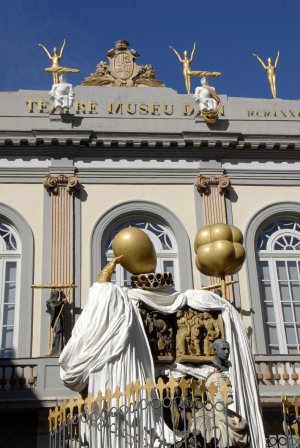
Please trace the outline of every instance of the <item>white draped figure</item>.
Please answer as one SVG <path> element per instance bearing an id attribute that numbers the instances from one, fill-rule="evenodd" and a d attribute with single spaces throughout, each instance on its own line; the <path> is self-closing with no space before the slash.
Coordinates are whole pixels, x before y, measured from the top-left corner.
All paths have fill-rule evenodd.
<path id="1" fill-rule="evenodd" d="M 200 83 L 201 81 L 201 87 L 197 87 L 193 96 L 196 103 L 198 103 L 200 111 L 204 110 L 207 111 L 216 110 L 218 105 L 218 102 L 219 98 L 218 98 L 215 90 L 214 87 L 208 85 L 208 81 L 206 77 L 202 77 Z"/>
<path id="2" fill-rule="evenodd" d="M 138 308 L 138 302 L 142 302 L 148 307 L 166 314 L 171 314 L 186 306 L 202 312 L 217 310 L 221 310 L 225 329 L 225 337 L 230 345 L 231 351 L 230 359 L 232 364 L 229 371 L 229 375 L 233 390 L 233 403 L 230 408 L 245 419 L 249 425 L 252 446 L 256 448 L 265 448 L 264 432 L 259 405 L 255 367 L 244 326 L 238 313 L 230 303 L 213 293 L 202 290 L 190 290 L 180 293 L 169 287 L 152 291 L 122 288 L 107 282 L 105 283 L 94 283 L 89 292 L 88 302 L 74 327 L 71 338 L 60 356 L 61 378 L 65 386 L 75 391 L 82 391 L 87 384 L 89 391 L 95 398 L 100 390 L 104 394 L 108 388 L 113 392 L 118 385 L 123 392 L 126 386 L 138 379 L 142 386 L 149 377 L 155 383 L 155 374 L 153 360 Z M 159 440 L 163 436 L 167 444 L 174 444 L 174 436 L 164 424 L 160 415 L 153 412 L 151 423 L 152 433 L 145 435 L 142 443 L 134 446 L 143 447 L 161 446 Z M 174 376 L 188 374 L 201 378 L 205 370 L 194 366 L 176 364 L 168 367 L 170 373 Z M 90 447 L 97 448 L 106 446 L 94 430 L 93 435 L 86 434 L 86 438 L 90 437 Z M 116 447 L 131 446 L 118 440 L 108 446 Z M 142 426 L 146 434 L 147 422 L 143 421 Z M 207 368 L 207 374 L 211 373 Z"/>
<path id="3" fill-rule="evenodd" d="M 62 109 L 69 110 L 73 106 L 75 94 L 74 93 L 72 84 L 66 82 L 66 76 L 63 74 L 59 74 L 59 83 L 53 85 L 51 90 L 49 94 L 50 99 L 54 102 L 55 109 Z"/>

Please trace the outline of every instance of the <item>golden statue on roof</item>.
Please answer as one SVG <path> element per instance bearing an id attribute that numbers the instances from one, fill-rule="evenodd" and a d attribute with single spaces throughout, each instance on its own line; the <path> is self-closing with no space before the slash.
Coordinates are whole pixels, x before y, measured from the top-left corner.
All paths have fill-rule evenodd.
<path id="1" fill-rule="evenodd" d="M 205 77 L 214 76 L 220 76 L 222 72 L 212 72 L 200 70 L 191 70 L 191 64 L 193 60 L 196 47 L 196 46 L 195 42 L 192 50 L 190 58 L 188 56 L 188 51 L 184 49 L 183 56 L 182 58 L 179 53 L 173 46 L 169 46 L 169 48 L 173 50 L 179 61 L 183 66 L 183 76 L 184 76 L 187 93 L 191 94 L 191 79 L 190 81 L 191 76 Z"/>
<path id="2" fill-rule="evenodd" d="M 267 73 L 272 95 L 275 100 L 277 98 L 276 83 L 276 77 L 275 70 L 277 69 L 280 52 L 278 51 L 274 66 L 272 63 L 271 57 L 267 59 L 267 66 L 260 57 L 255 54 L 253 54 L 261 64 L 264 69 Z"/>
<path id="3" fill-rule="evenodd" d="M 118 40 L 115 44 L 115 48 L 109 50 L 106 54 L 109 62 L 100 61 L 96 68 L 96 71 L 84 79 L 81 84 L 85 86 L 104 86 L 127 87 L 137 87 L 141 86 L 154 87 L 164 87 L 163 83 L 155 78 L 154 69 L 152 65 L 148 64 L 141 66 L 136 63 L 136 59 L 140 56 L 134 49 L 129 49 L 129 42 L 125 40 Z"/>
<path id="4" fill-rule="evenodd" d="M 59 55 L 56 47 L 54 47 L 53 51 L 53 55 L 51 55 L 48 49 L 43 44 L 39 44 L 40 47 L 43 48 L 46 53 L 48 57 L 52 63 L 51 67 L 48 67 L 44 69 L 47 73 L 48 72 L 52 73 L 53 77 L 53 84 L 58 84 L 59 82 L 59 77 L 58 79 L 59 74 L 68 73 L 79 73 L 80 70 L 78 69 L 63 67 L 59 65 L 63 55 L 64 48 L 66 43 L 66 39 L 64 39 L 62 46 L 59 53 Z"/>

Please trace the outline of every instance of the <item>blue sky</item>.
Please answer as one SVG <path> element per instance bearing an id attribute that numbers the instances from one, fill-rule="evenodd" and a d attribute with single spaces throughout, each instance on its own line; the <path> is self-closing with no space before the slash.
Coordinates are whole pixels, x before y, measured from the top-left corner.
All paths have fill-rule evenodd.
<path id="1" fill-rule="evenodd" d="M 236 96 L 271 98 L 270 90 L 265 72 L 251 54 L 256 53 L 266 60 L 270 55 L 274 61 L 278 48 L 281 52 L 277 73 L 277 89 L 279 98 L 300 99 L 300 35 L 299 30 L 300 0 L 217 0 L 213 1 L 155 0 L 113 0 L 109 1 L 99 0 L 1 0 L 0 35 L 0 55 L 1 67 L 0 90 L 38 89 L 49 90 L 51 86 L 51 76 L 42 70 L 50 64 L 47 57 L 37 43 L 42 42 L 50 49 L 61 44 L 65 36 L 68 40 L 62 62 L 66 66 L 80 68 L 80 75 L 70 75 L 68 79 L 75 85 L 95 70 L 96 64 L 105 57 L 106 51 L 114 46 L 114 42 L 119 39 L 127 39 L 132 47 L 140 53 L 139 64 L 149 63 L 154 66 L 157 78 L 180 93 L 185 92 L 181 66 L 168 46 L 172 43 L 181 53 L 186 49 L 191 50 L 195 41 L 197 46 L 192 69 L 197 69 L 222 71 L 222 76 L 212 82 L 219 93 Z M 197 83 L 197 79 L 193 79 L 193 88 Z"/>

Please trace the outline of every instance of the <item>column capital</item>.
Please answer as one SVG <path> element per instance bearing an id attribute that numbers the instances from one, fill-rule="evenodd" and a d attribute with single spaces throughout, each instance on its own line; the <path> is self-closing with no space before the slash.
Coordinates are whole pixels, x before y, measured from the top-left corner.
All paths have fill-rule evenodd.
<path id="1" fill-rule="evenodd" d="M 56 176 L 48 176 L 44 179 L 43 184 L 44 187 L 50 195 L 52 194 L 57 195 L 59 190 L 59 188 L 66 188 L 67 192 L 71 195 L 76 191 L 80 189 L 81 185 L 79 179 L 75 176 L 67 176 L 63 174 L 60 174 Z"/>
<path id="2" fill-rule="evenodd" d="M 230 188 L 231 184 L 230 178 L 226 175 L 216 176 L 209 176 L 199 175 L 196 181 L 196 185 L 197 189 L 201 196 L 204 194 L 205 195 L 210 195 L 212 187 L 213 188 L 217 188 L 220 195 L 222 195 Z"/>

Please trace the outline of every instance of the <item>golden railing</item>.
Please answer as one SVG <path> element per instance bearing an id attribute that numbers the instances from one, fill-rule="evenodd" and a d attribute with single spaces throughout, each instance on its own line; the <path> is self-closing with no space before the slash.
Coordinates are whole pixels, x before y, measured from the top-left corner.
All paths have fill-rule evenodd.
<path id="1" fill-rule="evenodd" d="M 140 428 L 137 420 L 141 419 L 144 432 L 146 419 L 143 419 L 143 412 L 153 411 L 157 412 L 162 422 L 166 423 L 175 436 L 171 446 L 179 446 L 175 440 L 178 435 L 182 438 L 184 447 L 206 446 L 201 432 L 195 423 L 200 414 L 204 417 L 204 435 L 205 433 L 205 419 L 212 417 L 214 422 L 218 421 L 218 414 L 223 414 L 222 420 L 226 428 L 222 447 L 231 446 L 228 442 L 229 438 L 228 421 L 231 415 L 228 406 L 231 402 L 232 390 L 225 382 L 216 384 L 212 383 L 208 384 L 203 380 L 179 378 L 159 378 L 156 383 L 149 379 L 142 386 L 138 380 L 126 386 L 123 391 L 118 387 L 112 392 L 109 388 L 103 393 L 99 392 L 96 398 L 89 394 L 84 398 L 80 395 L 76 398 L 67 399 L 49 411 L 50 448 L 57 448 L 66 447 L 79 448 L 86 433 L 102 433 L 95 446 L 102 448 L 109 446 L 115 447 L 143 447 L 137 439 Z M 298 398 L 291 399 L 282 395 L 283 426 L 279 434 L 269 433 L 265 444 L 269 448 L 282 447 L 293 448 L 300 446 L 299 427 L 300 422 L 299 403 Z M 121 434 L 121 441 L 116 439 L 119 435 L 118 429 L 121 419 L 123 425 L 128 426 L 127 435 Z M 149 438 L 145 446 L 150 447 L 154 446 L 152 436 L 148 434 Z M 162 434 L 160 447 L 170 446 Z M 151 427 L 151 417 L 148 421 L 147 432 Z M 112 437 L 108 446 L 104 441 Z M 218 440 L 211 446 L 219 447 Z M 93 441 L 88 446 L 94 448 Z"/>
<path id="2" fill-rule="evenodd" d="M 294 397 L 293 399 L 289 398 L 284 394 L 281 399 L 282 404 L 283 420 L 283 428 L 285 433 L 285 437 L 287 442 L 287 446 L 290 446 L 295 448 L 300 446 L 300 424 L 299 405 L 299 401 L 298 397 Z"/>
<path id="3" fill-rule="evenodd" d="M 224 405 L 227 405 L 230 390 L 225 382 L 220 387 L 216 387 L 212 382 L 207 388 L 205 380 L 187 379 L 182 377 L 177 381 L 172 377 L 166 381 L 161 378 L 154 384 L 149 377 L 143 386 L 138 380 L 126 386 L 125 390 L 122 392 L 118 386 L 113 392 L 108 388 L 104 394 L 99 392 L 95 399 L 90 393 L 85 399 L 80 395 L 75 399 L 65 400 L 59 405 L 49 411 L 49 430 L 51 431 L 58 426 L 76 420 L 80 417 L 92 414 L 96 409 L 99 414 L 103 411 L 110 412 L 112 408 L 119 410 L 121 406 L 126 406 L 130 407 L 133 404 L 137 405 L 142 399 L 149 403 L 155 399 L 163 402 L 165 398 L 173 400 L 178 397 L 182 400 L 190 399 L 194 402 L 205 403 L 208 394 L 213 405 L 218 394 L 221 394 Z"/>

